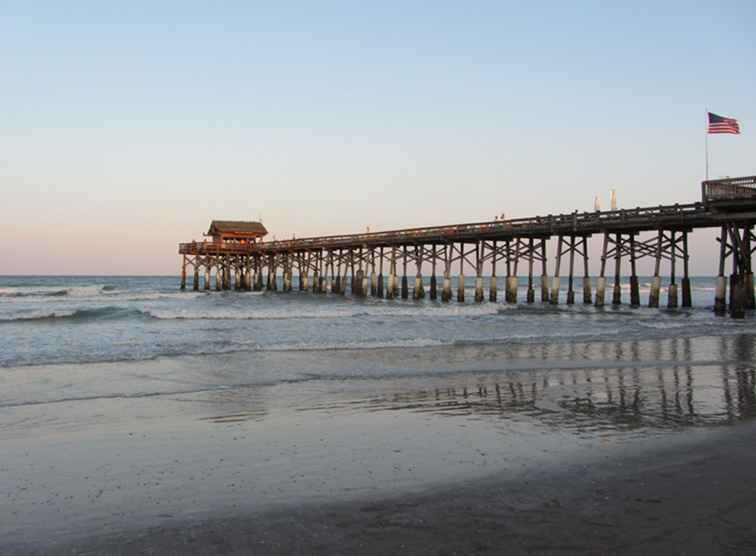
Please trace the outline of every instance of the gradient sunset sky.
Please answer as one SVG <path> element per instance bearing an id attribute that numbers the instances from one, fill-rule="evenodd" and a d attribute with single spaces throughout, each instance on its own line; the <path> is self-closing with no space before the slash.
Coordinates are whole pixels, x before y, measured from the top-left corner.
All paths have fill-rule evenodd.
<path id="1" fill-rule="evenodd" d="M 741 120 L 743 135 L 710 137 L 711 177 L 756 174 L 756 4 L 752 2 L 343 2 L 272 3 L 186 2 L 3 2 L 0 6 L 0 190 L 0 274 L 162 274 L 178 272 L 177 242 L 200 238 L 210 219 L 261 219 L 277 238 L 472 221 L 592 209 L 596 193 L 608 207 L 608 189 L 615 186 L 622 207 L 698 200 L 704 174 L 705 109 Z M 713 232 L 695 232 L 691 271 L 711 275 L 715 268 Z"/>

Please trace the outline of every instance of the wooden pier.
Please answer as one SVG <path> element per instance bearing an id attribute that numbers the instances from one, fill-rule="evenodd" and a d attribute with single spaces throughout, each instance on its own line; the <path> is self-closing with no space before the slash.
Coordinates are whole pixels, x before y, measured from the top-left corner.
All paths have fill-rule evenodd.
<path id="1" fill-rule="evenodd" d="M 518 275 L 527 272 L 526 302 L 559 303 L 561 279 L 567 279 L 566 304 L 575 304 L 575 273 L 582 273 L 582 303 L 599 305 L 623 303 L 620 279 L 623 268 L 630 271 L 630 306 L 641 306 L 636 264 L 645 256 L 654 260 L 654 274 L 647 303 L 651 307 L 659 307 L 662 265 L 668 270 L 667 307 L 690 307 L 692 298 L 689 274 L 688 233 L 697 228 L 719 228 L 719 266 L 713 310 L 739 318 L 755 307 L 752 259 L 756 237 L 752 231 L 756 220 L 756 176 L 702 182 L 700 202 L 608 211 L 581 212 L 474 223 L 263 242 L 267 230 L 258 222 L 213 221 L 207 235 L 210 240 L 180 244 L 182 290 L 187 287 L 187 268 L 193 269 L 192 288 L 210 290 L 214 273 L 215 289 L 260 290 L 291 290 L 297 273 L 299 289 L 321 294 L 329 293 L 404 299 L 439 298 L 438 274 L 441 273 L 440 298 L 444 303 L 453 300 L 452 277 L 455 269 L 459 278 L 456 301 L 465 302 L 464 278 L 470 270 L 475 277 L 474 302 L 484 302 L 483 265 L 490 264 L 489 301 L 498 301 L 499 275 L 503 270 L 505 303 L 518 303 Z M 600 271 L 594 290 L 588 268 L 588 241 L 598 235 L 602 242 Z M 547 239 L 556 238 L 554 276 L 547 275 Z M 427 293 L 421 270 L 430 266 L 431 274 Z M 409 288 L 408 267 L 414 271 L 413 288 Z M 612 279 L 610 297 L 607 301 L 608 273 Z"/>

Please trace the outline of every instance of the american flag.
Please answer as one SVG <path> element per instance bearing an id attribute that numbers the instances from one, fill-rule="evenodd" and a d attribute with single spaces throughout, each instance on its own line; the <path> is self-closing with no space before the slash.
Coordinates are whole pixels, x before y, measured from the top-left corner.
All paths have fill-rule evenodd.
<path id="1" fill-rule="evenodd" d="M 732 118 L 723 117 L 710 112 L 708 114 L 708 134 L 740 134 L 740 127 L 739 123 L 736 119 Z"/>

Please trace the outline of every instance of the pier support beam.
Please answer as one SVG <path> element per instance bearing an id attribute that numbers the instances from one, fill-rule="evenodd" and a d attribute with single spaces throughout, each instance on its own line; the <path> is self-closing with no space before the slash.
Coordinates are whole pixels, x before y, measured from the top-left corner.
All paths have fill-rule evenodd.
<path id="1" fill-rule="evenodd" d="M 211 288 L 211 262 L 206 259 L 205 264 L 204 284 L 203 285 L 205 290 L 209 291 Z"/>
<path id="2" fill-rule="evenodd" d="M 363 248 L 359 248 L 358 255 L 359 260 L 358 269 L 357 279 L 359 283 L 358 286 L 358 293 L 360 297 L 366 297 L 368 293 L 369 282 L 367 274 L 367 264 L 365 264 L 365 269 L 363 269 L 363 264 L 364 260 L 363 253 Z"/>
<path id="3" fill-rule="evenodd" d="M 197 260 L 195 257 L 195 262 L 193 266 L 193 291 L 199 291 L 199 269 L 197 264 Z"/>
<path id="4" fill-rule="evenodd" d="M 223 272 L 223 290 L 230 290 L 231 286 L 231 272 L 230 263 L 227 259 L 224 263 Z"/>
<path id="5" fill-rule="evenodd" d="M 745 267 L 744 238 L 740 238 L 739 229 L 735 224 L 729 224 L 729 230 L 730 250 L 732 257 L 732 273 L 730 279 L 731 283 L 730 300 L 730 306 L 729 313 L 732 318 L 744 318 L 747 301 L 747 290 L 744 277 Z M 744 235 L 749 231 L 746 228 Z"/>
<path id="6" fill-rule="evenodd" d="M 384 256 L 384 247 L 379 247 L 379 271 L 377 285 L 377 297 L 383 298 L 384 290 L 384 278 L 383 274 Z"/>
<path id="7" fill-rule="evenodd" d="M 323 294 L 327 293 L 326 281 L 327 269 L 325 262 L 324 254 L 322 250 L 317 253 L 317 261 L 319 272 L 318 293 Z"/>
<path id="8" fill-rule="evenodd" d="M 639 282 L 636 269 L 636 251 L 635 234 L 631 231 L 629 240 L 630 248 L 630 261 L 631 265 L 630 288 L 630 303 L 632 307 L 640 307 L 640 299 Z"/>
<path id="9" fill-rule="evenodd" d="M 667 308 L 678 308 L 678 292 L 676 280 L 676 233 L 674 230 L 670 232 L 670 246 L 671 250 L 670 269 L 670 284 L 668 288 L 668 297 Z"/>
<path id="10" fill-rule="evenodd" d="M 649 293 L 649 307 L 654 308 L 659 308 L 659 303 L 660 289 L 661 285 L 660 270 L 662 254 L 662 248 L 663 234 L 662 230 L 659 230 L 657 240 L 657 245 L 655 257 L 655 269 Z"/>
<path id="11" fill-rule="evenodd" d="M 437 247 L 434 243 L 432 246 L 431 268 L 430 289 L 430 299 L 435 301 L 437 298 Z"/>
<path id="12" fill-rule="evenodd" d="M 688 231 L 682 231 L 682 247 L 683 251 L 682 255 L 683 263 L 682 294 L 682 308 L 688 308 L 692 306 L 692 298 L 691 285 L 689 275 L 689 264 L 688 241 Z"/>
<path id="13" fill-rule="evenodd" d="M 727 282 L 725 276 L 725 268 L 727 252 L 727 225 L 722 225 L 719 239 L 720 245 L 719 270 L 716 284 L 714 310 L 717 315 L 724 315 L 726 311 L 726 304 Z"/>
<path id="14" fill-rule="evenodd" d="M 401 298 L 404 300 L 408 299 L 408 290 L 407 267 L 407 247 L 403 245 L 403 270 L 401 286 Z"/>
<path id="15" fill-rule="evenodd" d="M 377 277 L 375 265 L 375 248 L 369 248 L 369 256 L 371 269 L 370 278 L 370 295 L 374 297 L 377 295 Z"/>
<path id="16" fill-rule="evenodd" d="M 182 262 L 180 276 L 180 289 L 185 291 L 186 287 L 186 257 L 184 254 L 182 257 Z"/>
<path id="17" fill-rule="evenodd" d="M 425 293 L 422 275 L 423 249 L 422 245 L 416 245 L 414 248 L 414 256 L 416 269 L 415 284 L 413 292 L 413 299 L 419 300 L 425 298 Z"/>
<path id="18" fill-rule="evenodd" d="M 583 303 L 589 305 L 592 303 L 592 296 L 591 281 L 589 273 L 589 260 L 587 246 L 587 237 L 582 237 L 583 260 L 584 264 L 583 289 Z"/>
<path id="19" fill-rule="evenodd" d="M 333 293 L 335 273 L 334 268 L 334 254 L 332 250 L 327 251 L 326 266 L 326 273 L 327 275 L 325 287 L 326 293 Z"/>
<path id="20" fill-rule="evenodd" d="M 505 295 L 505 301 L 509 304 L 517 304 L 517 255 L 512 252 L 510 239 L 505 242 L 506 260 L 505 258 L 506 266 Z M 519 242 L 515 240 L 515 245 L 519 248 Z M 513 263 L 514 265 L 514 273 L 513 270 Z"/>
<path id="21" fill-rule="evenodd" d="M 595 307 L 603 307 L 605 303 L 606 277 L 605 276 L 609 238 L 608 232 L 604 232 L 603 245 L 601 259 L 600 273 L 597 282 L 597 286 L 595 300 Z"/>
<path id="22" fill-rule="evenodd" d="M 443 251 L 444 265 L 441 301 L 447 303 L 451 301 L 452 297 L 451 272 L 452 257 L 453 247 L 449 245 L 444 245 Z"/>
<path id="23" fill-rule="evenodd" d="M 563 247 L 564 238 L 560 235 L 557 241 L 557 251 L 555 261 L 555 270 L 551 285 L 551 293 L 549 303 L 556 306 L 559 302 L 560 282 L 560 273 L 561 259 L 563 252 Z"/>
<path id="24" fill-rule="evenodd" d="M 620 274 L 622 250 L 622 240 L 621 236 L 618 232 L 615 237 L 615 267 L 614 280 L 612 304 L 616 306 L 621 304 L 621 278 Z"/>
<path id="25" fill-rule="evenodd" d="M 460 255 L 459 276 L 458 280 L 457 297 L 457 301 L 463 303 L 465 300 L 465 288 L 464 265 L 464 243 L 460 243 L 459 249 Z"/>
<path id="26" fill-rule="evenodd" d="M 746 308 L 751 310 L 756 309 L 756 300 L 754 286 L 754 281 L 752 265 L 752 256 L 753 250 L 752 245 L 753 233 L 750 225 L 746 225 L 743 229 L 743 244 L 742 248 L 743 254 L 743 261 L 744 269 L 743 274 L 746 291 Z"/>
<path id="27" fill-rule="evenodd" d="M 484 301 L 484 294 L 482 272 L 482 247 L 481 242 L 476 242 L 475 251 L 475 266 L 476 276 L 474 298 L 475 302 L 480 303 Z"/>
<path id="28" fill-rule="evenodd" d="M 497 249 L 497 242 L 494 240 L 492 243 L 492 268 L 489 286 L 489 302 L 497 302 L 497 284 L 496 265 L 498 256 Z"/>
<path id="29" fill-rule="evenodd" d="M 568 282 L 567 301 L 566 301 L 568 305 L 573 305 L 575 301 L 574 284 L 574 268 L 575 246 L 575 237 L 570 235 L 570 252 L 569 271 Z"/>
<path id="30" fill-rule="evenodd" d="M 541 258 L 542 264 L 541 285 L 541 302 L 546 304 L 549 300 L 549 282 L 547 270 L 546 241 L 545 238 L 540 240 L 541 246 Z"/>
<path id="31" fill-rule="evenodd" d="M 534 259 L 534 241 L 530 237 L 528 245 L 528 278 L 526 298 L 526 302 L 529 304 L 534 303 L 535 296 L 534 292 L 533 281 Z"/>
<path id="32" fill-rule="evenodd" d="M 396 247 L 392 247 L 390 261 L 388 282 L 387 299 L 394 299 L 396 296 L 397 281 L 396 272 Z"/>

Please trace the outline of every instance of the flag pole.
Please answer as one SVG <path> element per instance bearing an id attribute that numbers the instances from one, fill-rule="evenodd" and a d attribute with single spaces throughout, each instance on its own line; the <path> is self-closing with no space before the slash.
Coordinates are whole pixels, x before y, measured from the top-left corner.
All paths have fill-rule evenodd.
<path id="1" fill-rule="evenodd" d="M 706 108 L 706 118 L 707 124 L 705 130 L 705 178 L 707 182 L 709 179 L 709 161 L 708 138 L 708 134 L 709 136 L 708 129 L 708 108 Z"/>

